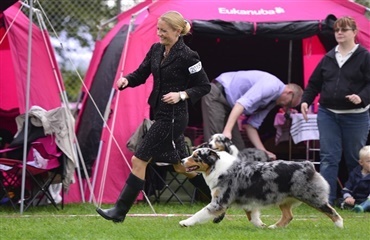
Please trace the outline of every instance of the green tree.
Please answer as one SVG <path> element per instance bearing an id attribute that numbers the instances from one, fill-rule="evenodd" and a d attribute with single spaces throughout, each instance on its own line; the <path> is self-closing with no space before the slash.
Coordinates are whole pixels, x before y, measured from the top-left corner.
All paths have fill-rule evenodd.
<path id="1" fill-rule="evenodd" d="M 67 93 L 70 101 L 75 101 L 80 90 L 81 82 L 78 76 L 79 75 L 83 78 L 86 70 L 80 67 L 82 66 L 77 66 L 79 74 L 75 73 L 75 70 L 72 62 L 75 60 L 71 56 L 78 56 L 82 50 L 87 51 L 92 53 L 95 45 L 95 41 L 98 37 L 98 34 L 104 35 L 110 28 L 114 26 L 115 22 L 113 22 L 100 32 L 99 25 L 103 22 L 115 17 L 119 13 L 123 7 L 127 7 L 131 4 L 133 5 L 143 0 L 53 0 L 39 0 L 34 2 L 34 7 L 45 13 L 43 15 L 46 26 L 52 38 L 60 40 L 60 44 L 54 47 L 59 59 L 59 66 L 61 70 Z M 28 16 L 27 9 L 25 9 Z"/>
<path id="2" fill-rule="evenodd" d="M 117 6 L 108 5 L 106 0 L 40 0 L 34 2 L 34 8 L 41 10 L 45 24 L 51 37 L 58 40 L 60 44 L 56 45 L 53 49 L 57 52 L 59 66 L 62 74 L 69 101 L 76 101 L 81 87 L 81 81 L 78 76 L 79 74 L 83 79 L 86 69 L 80 68 L 75 70 L 71 64 L 74 60 L 71 56 L 76 56 L 83 49 L 92 53 L 99 29 L 98 26 L 102 20 L 111 18 L 117 14 Z M 28 8 L 23 8 L 28 17 Z M 34 14 L 33 21 L 37 22 Z M 76 71 L 80 72 L 77 75 Z"/>
<path id="3" fill-rule="evenodd" d="M 370 0 L 356 0 L 355 2 L 360 4 L 368 8 L 368 11 L 366 13 L 367 18 L 369 18 L 370 20 Z"/>
<path id="4" fill-rule="evenodd" d="M 39 0 L 39 5 L 35 4 L 35 7 L 45 11 L 46 19 L 45 21 L 51 37 L 62 36 L 64 41 L 72 40 L 76 42 L 76 48 L 88 48 L 92 51 L 98 32 L 98 26 L 101 20 L 111 18 L 117 14 L 117 7 L 107 5 L 107 1 L 101 0 Z M 56 47 L 55 49 L 62 60 L 60 64 L 63 69 L 68 65 L 68 51 L 75 51 L 78 49 L 64 49 L 61 47 Z"/>
<path id="5" fill-rule="evenodd" d="M 364 6 L 369 7 L 370 7 L 370 0 L 358 0 L 354 1 Z"/>
<path id="6" fill-rule="evenodd" d="M 86 34 L 91 34 L 95 40 L 97 36 L 97 27 L 100 23 L 101 20 L 111 18 L 117 14 L 117 8 L 113 6 L 108 6 L 106 0 L 62 0 L 64 1 L 56 0 L 38 0 L 47 14 L 51 24 L 53 26 L 57 33 L 65 32 L 67 38 L 76 38 L 81 44 L 81 46 L 88 46 L 89 42 L 86 39 Z"/>

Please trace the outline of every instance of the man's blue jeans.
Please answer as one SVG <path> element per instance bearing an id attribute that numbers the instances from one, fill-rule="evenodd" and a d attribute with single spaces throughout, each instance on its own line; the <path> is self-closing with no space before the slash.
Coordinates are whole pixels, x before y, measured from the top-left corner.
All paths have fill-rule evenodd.
<path id="1" fill-rule="evenodd" d="M 322 175 L 328 182 L 330 186 L 329 204 L 334 204 L 334 202 L 337 197 L 337 180 L 339 168 L 339 164 L 343 155 L 347 170 L 349 172 L 358 165 L 359 155 L 359 151 L 366 143 L 370 125 L 369 116 L 369 111 L 361 113 L 341 114 L 337 114 L 327 109 L 319 106 L 317 119 L 320 138 L 320 172 Z"/>

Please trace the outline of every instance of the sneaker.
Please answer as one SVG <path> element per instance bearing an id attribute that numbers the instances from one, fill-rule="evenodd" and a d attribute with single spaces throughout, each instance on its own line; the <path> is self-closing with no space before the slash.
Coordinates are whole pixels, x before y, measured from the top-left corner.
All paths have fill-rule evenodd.
<path id="1" fill-rule="evenodd" d="M 370 212 L 370 199 L 368 199 L 362 203 L 361 204 L 362 208 L 363 206 L 364 212 Z"/>
<path id="2" fill-rule="evenodd" d="M 364 211 L 364 210 L 362 206 L 360 205 L 355 205 L 355 207 L 351 210 L 357 213 L 365 212 Z"/>
<path id="3" fill-rule="evenodd" d="M 343 201 L 340 205 L 340 209 L 343 210 L 349 210 L 353 209 L 354 206 L 352 205 L 347 204 L 344 202 Z"/>

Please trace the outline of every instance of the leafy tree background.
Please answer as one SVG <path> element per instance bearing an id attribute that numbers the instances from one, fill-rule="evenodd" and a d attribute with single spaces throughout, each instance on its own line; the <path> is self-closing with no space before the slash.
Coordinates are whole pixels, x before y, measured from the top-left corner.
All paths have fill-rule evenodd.
<path id="1" fill-rule="evenodd" d="M 77 101 L 81 86 L 81 79 L 83 79 L 90 59 L 81 58 L 85 60 L 83 67 L 72 62 L 83 52 L 92 54 L 96 40 L 99 34 L 102 36 L 114 26 L 116 22 L 114 20 L 99 32 L 99 27 L 101 23 L 113 18 L 118 14 L 144 0 L 39 0 L 34 2 L 34 7 L 44 12 L 44 19 L 51 37 L 54 41 L 54 48 L 58 57 L 58 61 L 65 85 L 67 94 L 70 102 Z M 27 15 L 28 10 L 24 9 Z"/>

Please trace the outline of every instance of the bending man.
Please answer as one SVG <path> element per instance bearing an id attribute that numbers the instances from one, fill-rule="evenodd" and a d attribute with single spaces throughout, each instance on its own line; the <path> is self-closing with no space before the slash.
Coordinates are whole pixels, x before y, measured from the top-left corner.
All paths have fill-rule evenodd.
<path id="1" fill-rule="evenodd" d="M 211 83 L 211 92 L 202 98 L 202 111 L 204 126 L 204 135 L 205 139 L 209 139 L 213 134 L 222 132 L 225 136 L 229 137 L 240 150 L 246 147 L 239 130 L 237 122 L 238 118 L 243 114 L 247 117 L 245 124 L 247 135 L 254 147 L 265 151 L 271 159 L 276 159 L 275 154 L 266 150 L 258 134 L 258 129 L 269 112 L 277 105 L 286 108 L 296 107 L 300 102 L 303 91 L 301 87 L 296 84 L 285 84 L 275 76 L 267 72 L 254 70 L 245 71 L 227 72 L 220 75 Z"/>

